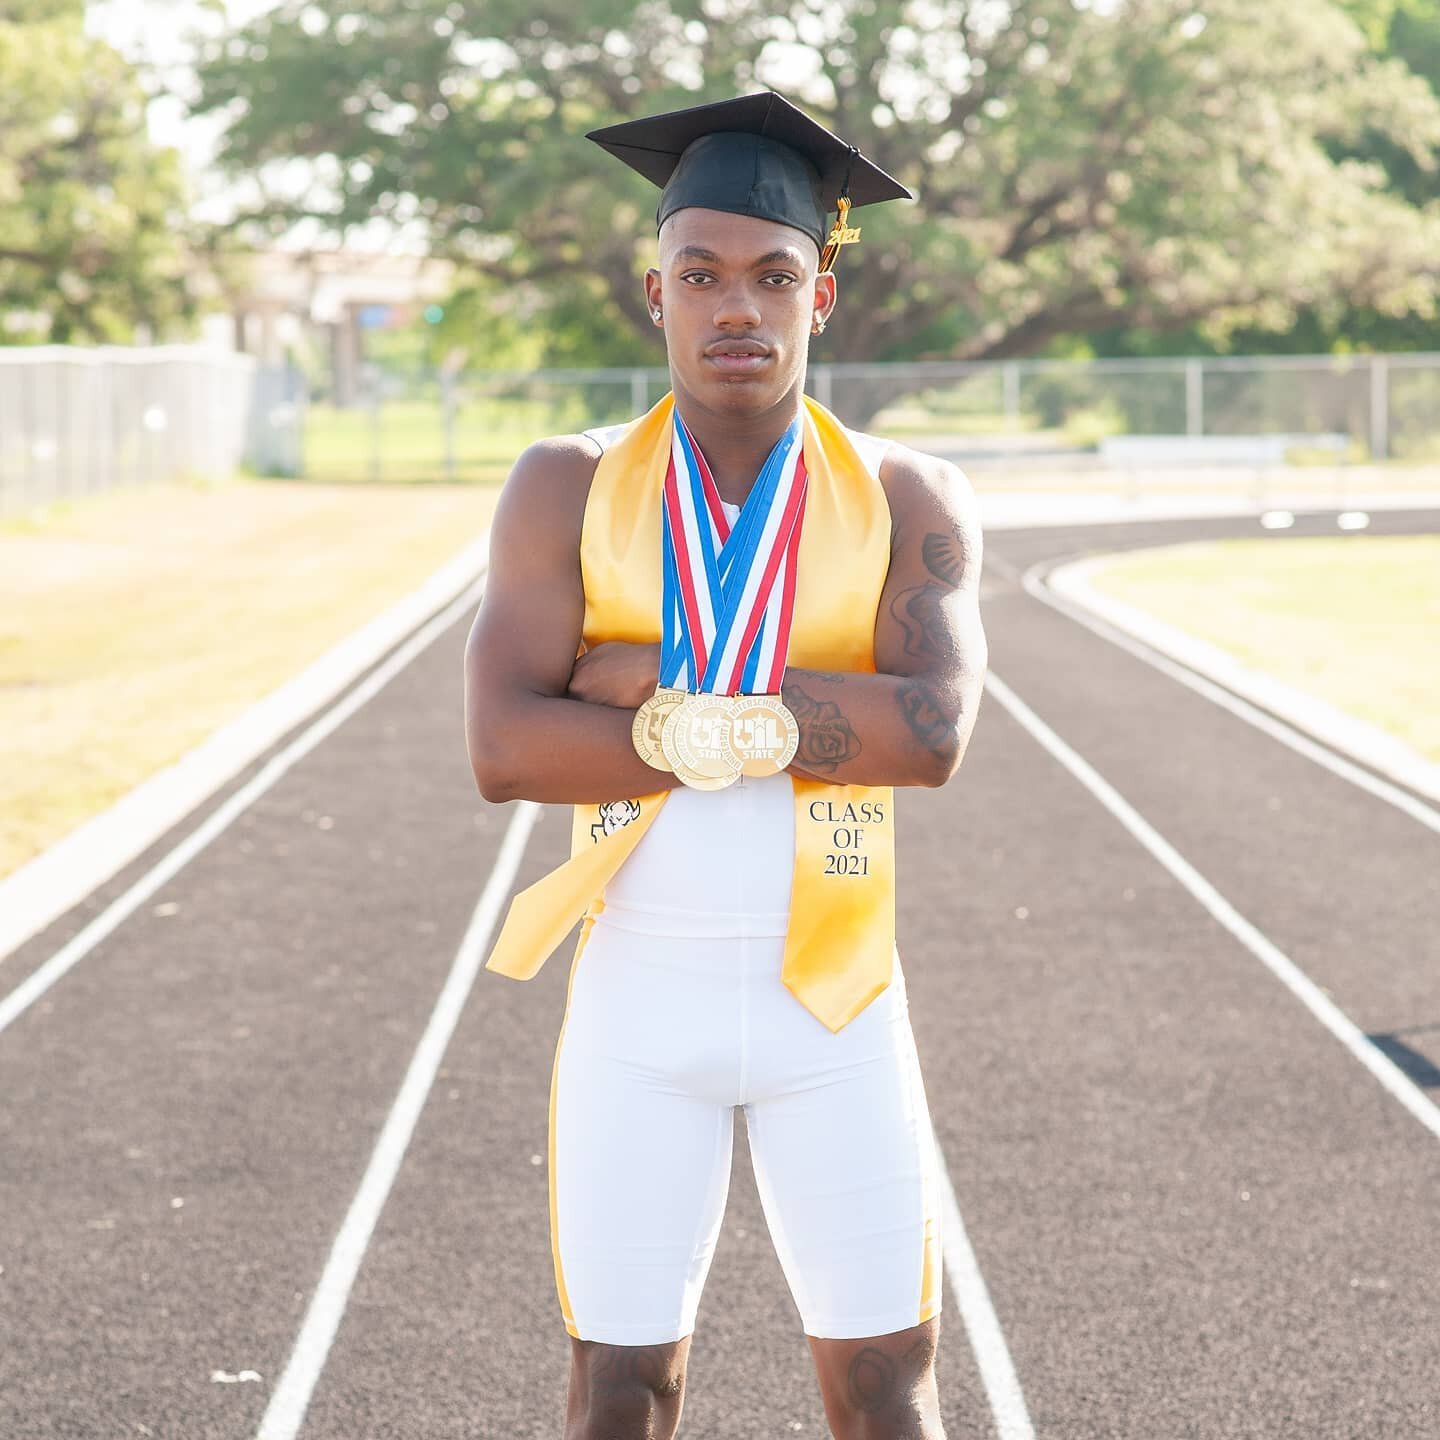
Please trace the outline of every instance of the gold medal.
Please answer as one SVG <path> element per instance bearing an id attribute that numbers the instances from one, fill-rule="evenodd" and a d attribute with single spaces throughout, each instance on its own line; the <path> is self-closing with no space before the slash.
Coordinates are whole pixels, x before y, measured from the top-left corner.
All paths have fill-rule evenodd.
<path id="1" fill-rule="evenodd" d="M 754 778 L 779 774 L 793 759 L 799 743 L 799 724 L 779 695 L 759 694 L 732 696 L 733 714 L 731 730 L 731 745 L 743 773 Z"/>
<path id="2" fill-rule="evenodd" d="M 632 725 L 632 743 L 637 753 L 646 764 L 658 770 L 669 771 L 671 766 L 661 750 L 661 732 L 665 719 L 684 700 L 687 691 L 661 686 L 637 709 Z"/>
<path id="3" fill-rule="evenodd" d="M 730 735 L 734 706 L 730 698 L 722 695 L 687 693 L 681 702 L 667 716 L 661 728 L 661 751 L 679 779 L 689 787 L 705 790 L 715 790 L 731 785 L 740 773 L 739 761 L 731 746 Z"/>

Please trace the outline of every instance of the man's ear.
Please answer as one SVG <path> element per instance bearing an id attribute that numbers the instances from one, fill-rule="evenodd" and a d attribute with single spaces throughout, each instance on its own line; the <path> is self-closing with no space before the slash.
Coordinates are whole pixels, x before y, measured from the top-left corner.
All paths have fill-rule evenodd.
<path id="1" fill-rule="evenodd" d="M 816 275 L 814 295 L 814 313 L 817 318 L 827 320 L 833 311 L 837 302 L 837 280 L 833 270 Z"/>
<path id="2" fill-rule="evenodd" d="M 652 267 L 645 272 L 643 279 L 643 285 L 646 307 L 655 323 L 663 323 L 663 303 L 661 289 L 661 277 L 658 268 Z"/>

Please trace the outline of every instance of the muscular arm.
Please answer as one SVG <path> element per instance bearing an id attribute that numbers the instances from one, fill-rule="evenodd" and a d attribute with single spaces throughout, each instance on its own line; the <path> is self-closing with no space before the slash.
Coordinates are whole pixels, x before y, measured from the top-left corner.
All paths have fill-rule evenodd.
<path id="1" fill-rule="evenodd" d="M 892 558 L 877 617 L 874 646 L 876 673 L 834 673 L 793 668 L 787 671 L 781 693 L 802 729 L 800 744 L 791 768 L 810 777 L 841 783 L 939 786 L 951 778 L 960 764 L 976 718 L 989 654 L 977 604 L 983 544 L 974 492 L 954 465 L 896 446 L 881 469 L 893 517 Z"/>
<path id="2" fill-rule="evenodd" d="M 466 741 L 479 792 L 489 801 L 597 802 L 652 793 L 678 784 L 674 776 L 651 769 L 636 755 L 629 736 L 634 709 L 566 696 L 582 635 L 585 603 L 578 550 L 585 503 L 597 459 L 596 447 L 581 437 L 558 437 L 531 445 L 517 461 L 503 489 L 492 525 L 486 590 L 468 637 L 464 660 Z"/>

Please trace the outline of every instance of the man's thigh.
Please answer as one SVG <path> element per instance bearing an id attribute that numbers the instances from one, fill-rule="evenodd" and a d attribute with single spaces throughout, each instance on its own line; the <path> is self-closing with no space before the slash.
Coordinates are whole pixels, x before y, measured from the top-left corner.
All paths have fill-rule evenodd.
<path id="1" fill-rule="evenodd" d="M 703 1049 L 699 1021 L 691 1018 L 688 1048 L 678 983 L 673 994 L 654 975 L 653 954 L 680 943 L 663 937 L 623 934 L 597 924 L 578 965 L 558 1048 L 552 1084 L 550 1219 L 558 1298 L 571 1337 L 625 1348 L 664 1345 L 684 1337 L 692 1329 L 726 1206 L 733 1144 L 733 1106 L 706 1084 L 708 1058 L 686 1058 Z"/>
<path id="2" fill-rule="evenodd" d="M 941 1174 L 903 989 L 895 989 L 834 1035 L 825 1033 L 804 1048 L 781 1088 L 746 1103 L 745 1113 L 756 1180 L 772 1239 L 807 1335 L 822 1339 L 853 1339 L 887 1335 L 923 1324 L 939 1312 L 941 1304 Z"/>

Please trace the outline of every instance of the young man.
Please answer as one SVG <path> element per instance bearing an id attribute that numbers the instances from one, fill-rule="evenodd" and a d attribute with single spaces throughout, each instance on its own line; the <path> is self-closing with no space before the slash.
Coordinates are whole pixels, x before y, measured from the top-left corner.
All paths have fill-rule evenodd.
<path id="1" fill-rule="evenodd" d="M 661 186 L 657 265 L 644 275 L 645 300 L 666 341 L 673 391 L 629 425 L 537 441 L 516 461 L 495 513 L 487 591 L 466 646 L 466 728 L 472 767 L 484 797 L 574 803 L 572 859 L 516 898 L 487 968 L 528 979 L 583 913 L 551 1079 L 550 1210 L 557 1292 L 573 1351 L 566 1440 L 676 1434 L 688 1349 L 728 1190 L 735 1106 L 742 1106 L 766 1219 L 814 1355 L 827 1416 L 836 1436 L 942 1438 L 933 1365 L 941 1304 L 938 1166 L 894 937 L 893 785 L 942 785 L 957 771 L 975 720 L 987 658 L 977 601 L 982 542 L 972 490 L 953 464 L 847 429 L 803 393 L 808 343 L 836 307 L 835 250 L 850 238 L 847 209 L 909 192 L 779 97 L 769 92 L 596 131 L 591 137 Z"/>

